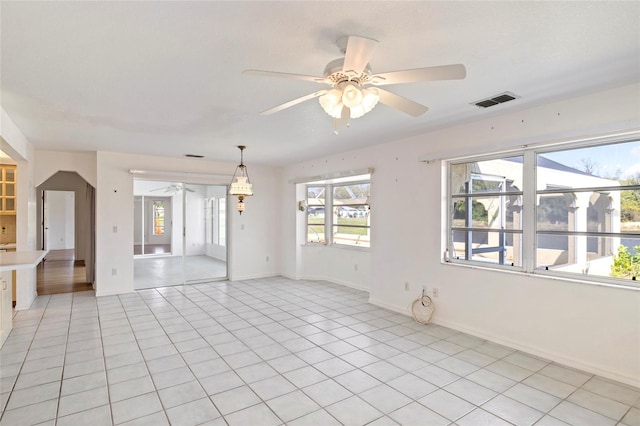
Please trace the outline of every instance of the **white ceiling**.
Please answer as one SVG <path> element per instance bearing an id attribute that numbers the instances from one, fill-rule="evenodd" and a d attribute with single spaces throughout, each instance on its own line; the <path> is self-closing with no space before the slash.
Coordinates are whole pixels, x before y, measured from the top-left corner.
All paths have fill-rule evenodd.
<path id="1" fill-rule="evenodd" d="M 1 105 L 37 149 L 94 151 L 101 150 L 172 156 L 198 153 L 210 159 L 238 161 L 237 145 L 246 145 L 245 162 L 281 165 L 419 134 L 435 127 L 479 118 L 556 99 L 640 81 L 640 2 L 527 1 L 485 2 L 245 2 L 241 1 L 181 2 L 1 2 Z M 261 69 L 320 76 L 326 63 L 341 56 L 334 41 L 343 35 L 360 35 L 380 40 L 370 64 L 374 72 L 459 63 L 467 66 L 466 80 L 414 83 L 384 87 L 430 107 L 430 111 L 416 119 L 381 104 L 335 136 L 330 119 L 315 99 L 270 116 L 259 116 L 260 111 L 325 87 L 311 82 L 244 76 L 244 69 Z M 521 99 L 483 111 L 470 103 L 505 91 L 515 92 Z"/>

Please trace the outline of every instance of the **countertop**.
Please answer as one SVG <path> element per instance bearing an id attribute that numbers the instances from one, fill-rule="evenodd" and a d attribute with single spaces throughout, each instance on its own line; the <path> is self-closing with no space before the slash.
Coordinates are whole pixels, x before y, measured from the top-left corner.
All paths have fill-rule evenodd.
<path id="1" fill-rule="evenodd" d="M 0 252 L 0 271 L 16 270 L 21 269 L 27 269 L 32 268 L 38 265 L 49 251 L 17 251 L 15 252 Z"/>

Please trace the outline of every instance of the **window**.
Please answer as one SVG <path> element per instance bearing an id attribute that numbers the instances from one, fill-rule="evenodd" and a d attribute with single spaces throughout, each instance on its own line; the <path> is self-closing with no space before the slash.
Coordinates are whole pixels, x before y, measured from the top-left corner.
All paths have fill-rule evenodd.
<path id="1" fill-rule="evenodd" d="M 521 254 L 520 250 L 522 235 L 521 213 L 522 203 L 523 157 L 519 156 L 464 163 L 451 165 L 451 236 L 450 251 L 456 259 L 463 259 L 504 265 L 521 266 Z"/>
<path id="2" fill-rule="evenodd" d="M 309 185 L 307 188 L 307 242 L 312 243 L 326 243 L 325 232 L 325 200 L 326 186 L 313 186 Z"/>
<path id="3" fill-rule="evenodd" d="M 370 247 L 370 210 L 369 206 L 370 184 L 368 181 L 363 183 L 336 185 L 332 185 L 332 208 L 333 212 L 332 219 L 332 242 L 335 244 L 341 244 Z"/>
<path id="4" fill-rule="evenodd" d="M 448 163 L 449 203 L 449 233 L 447 247 L 451 262 L 471 262 L 534 273 L 548 274 L 621 284 L 622 279 L 633 286 L 640 275 L 640 140 L 569 147 L 528 149 L 505 156 L 478 158 L 462 162 L 452 161 Z"/>
<path id="5" fill-rule="evenodd" d="M 307 243 L 315 243 L 345 245 L 364 247 L 370 247 L 370 209 L 369 205 L 370 193 L 370 182 L 361 180 L 345 182 L 343 178 L 342 182 L 322 183 L 312 183 L 307 186 Z"/>
<path id="6" fill-rule="evenodd" d="M 164 201 L 156 200 L 153 203 L 153 221 L 154 219 L 153 228 L 153 235 L 164 235 L 165 231 L 165 210 Z"/>

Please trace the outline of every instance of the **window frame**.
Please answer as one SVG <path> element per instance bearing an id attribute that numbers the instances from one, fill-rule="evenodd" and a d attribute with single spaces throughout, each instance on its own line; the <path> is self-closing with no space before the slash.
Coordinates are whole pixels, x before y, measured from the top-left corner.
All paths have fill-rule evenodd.
<path id="1" fill-rule="evenodd" d="M 447 239 L 446 244 L 447 258 L 447 262 L 474 265 L 481 267 L 485 267 L 513 271 L 525 271 L 524 262 L 525 257 L 523 252 L 520 253 L 521 260 L 522 265 L 517 266 L 500 263 L 483 262 L 471 259 L 460 259 L 452 256 L 453 250 L 453 231 L 466 232 L 496 232 L 500 234 L 507 234 L 520 235 L 524 240 L 524 217 L 521 218 L 521 226 L 519 230 L 509 229 L 498 229 L 475 227 L 464 227 L 454 226 L 452 210 L 455 199 L 472 199 L 480 194 L 487 197 L 495 197 L 520 196 L 524 205 L 524 188 L 526 185 L 525 172 L 524 174 L 526 159 L 523 150 L 518 151 L 510 151 L 502 154 L 498 153 L 469 157 L 462 159 L 446 161 L 447 165 L 447 207 L 446 211 L 447 217 Z M 523 156 L 523 188 L 519 191 L 490 191 L 478 193 L 471 192 L 465 193 L 453 193 L 451 174 L 451 166 L 473 162 L 482 162 L 502 159 Z M 524 252 L 524 243 L 522 247 Z M 522 209 L 524 214 L 524 206 Z M 465 251 L 469 251 L 467 247 Z"/>
<path id="2" fill-rule="evenodd" d="M 369 184 L 369 200 L 371 191 L 372 183 L 371 178 L 367 179 L 360 178 L 352 180 L 347 178 L 330 181 L 308 182 L 304 185 L 306 197 L 305 226 L 305 244 L 310 245 L 323 245 L 333 247 L 368 250 L 371 246 L 371 241 L 370 237 L 368 245 L 348 244 L 337 242 L 334 236 L 334 230 L 341 226 L 367 229 L 370 236 L 371 233 L 371 225 L 363 226 L 349 225 L 339 224 L 333 221 L 335 204 L 334 201 L 334 188 L 354 185 Z M 309 188 L 324 188 L 324 221 L 322 226 L 324 227 L 324 241 L 309 241 L 308 233 L 310 225 L 320 225 L 318 224 L 309 224 L 309 208 L 313 206 L 309 203 Z M 357 205 L 367 207 L 368 215 L 370 214 L 370 203 Z M 347 207 L 351 205 L 346 204 Z"/>
<path id="3" fill-rule="evenodd" d="M 538 174 L 537 157 L 541 155 L 562 151 L 640 141 L 640 132 L 630 132 L 623 135 L 611 135 L 587 139 L 518 147 L 517 149 L 448 159 L 443 160 L 443 175 L 446 180 L 446 206 L 443 211 L 446 215 L 446 237 L 443 242 L 445 246 L 445 255 L 442 263 L 517 273 L 575 282 L 636 290 L 640 290 L 640 286 L 637 280 L 618 278 L 610 276 L 581 274 L 576 272 L 559 271 L 537 267 L 538 235 L 558 235 L 596 237 L 614 237 L 640 239 L 640 233 L 588 231 L 559 231 L 539 230 L 537 217 L 538 213 L 537 197 L 549 194 L 631 190 L 640 190 L 640 185 L 616 186 L 587 186 L 575 188 L 561 188 L 537 189 Z M 522 232 L 521 250 L 522 266 L 509 266 L 474 260 L 458 259 L 451 255 L 453 244 L 453 230 L 457 230 L 453 223 L 453 209 L 455 200 L 464 198 L 457 194 L 453 194 L 451 169 L 452 165 L 491 160 L 511 158 L 522 155 L 523 174 L 521 226 Z M 485 228 L 490 233 L 492 228 Z M 476 231 L 484 228 L 475 228 Z M 512 232 L 507 230 L 497 230 Z"/>

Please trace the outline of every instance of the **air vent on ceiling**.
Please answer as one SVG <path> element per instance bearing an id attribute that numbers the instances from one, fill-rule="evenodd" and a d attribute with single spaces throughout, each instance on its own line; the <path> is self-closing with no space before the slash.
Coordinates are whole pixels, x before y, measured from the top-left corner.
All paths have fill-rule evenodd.
<path id="1" fill-rule="evenodd" d="M 493 97 L 474 102 L 470 104 L 483 108 L 486 108 L 511 101 L 520 97 L 510 92 L 505 92 L 500 94 Z"/>
<path id="2" fill-rule="evenodd" d="M 185 157 L 192 158 L 204 158 L 204 156 L 203 155 L 191 154 L 185 154 Z"/>

